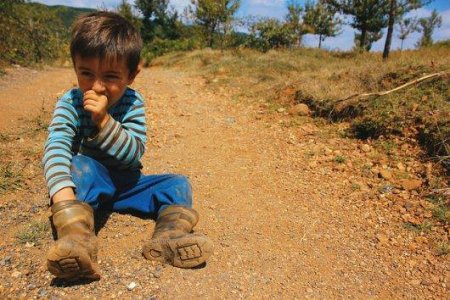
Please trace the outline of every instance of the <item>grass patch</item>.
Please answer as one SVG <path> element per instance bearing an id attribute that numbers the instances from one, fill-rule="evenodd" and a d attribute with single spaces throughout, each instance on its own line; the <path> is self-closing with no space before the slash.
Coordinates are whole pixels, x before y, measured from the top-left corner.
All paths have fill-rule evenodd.
<path id="1" fill-rule="evenodd" d="M 440 256 L 444 256 L 449 254 L 450 252 L 450 244 L 445 242 L 441 242 L 436 245 L 436 255 Z"/>
<path id="2" fill-rule="evenodd" d="M 21 170 L 17 170 L 19 168 L 12 163 L 7 163 L 3 164 L 3 162 L 0 166 L 0 194 L 2 194 L 9 191 L 18 190 L 22 188 L 24 184 L 24 180 L 21 174 Z"/>
<path id="3" fill-rule="evenodd" d="M 432 210 L 433 216 L 433 217 L 444 224 L 449 225 L 450 223 L 450 211 L 449 207 L 450 205 L 450 201 L 445 198 L 447 196 L 443 195 L 432 195 L 434 196 L 430 196 L 427 198 L 434 206 Z"/>
<path id="4" fill-rule="evenodd" d="M 40 245 L 41 241 L 50 231 L 50 227 L 48 222 L 41 222 L 35 221 L 37 222 L 33 222 L 27 226 L 24 230 L 16 234 L 17 241 L 21 244 L 27 244 L 27 243 L 35 245 Z"/>
<path id="5" fill-rule="evenodd" d="M 423 232 L 427 232 L 431 230 L 432 226 L 432 224 L 428 222 L 426 222 L 419 224 L 408 223 L 410 222 L 404 224 L 404 227 L 410 230 L 418 233 Z"/>
<path id="6" fill-rule="evenodd" d="M 346 158 L 343 156 L 339 155 L 335 157 L 334 160 L 336 163 L 341 164 L 345 163 L 346 162 Z"/>

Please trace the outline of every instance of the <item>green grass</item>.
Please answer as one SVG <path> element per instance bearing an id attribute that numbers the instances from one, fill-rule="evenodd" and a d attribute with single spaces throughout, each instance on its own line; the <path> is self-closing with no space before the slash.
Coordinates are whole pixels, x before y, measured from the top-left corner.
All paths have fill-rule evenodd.
<path id="1" fill-rule="evenodd" d="M 441 242 L 436 245 L 436 255 L 440 256 L 444 256 L 450 254 L 450 244 L 447 242 Z"/>
<path id="2" fill-rule="evenodd" d="M 27 243 L 35 245 L 40 245 L 41 241 L 46 235 L 50 233 L 50 227 L 48 222 L 43 222 L 35 221 L 30 224 L 22 231 L 16 234 L 16 238 L 20 244 L 27 244 Z"/>
<path id="3" fill-rule="evenodd" d="M 339 155 L 335 157 L 334 160 L 336 163 L 341 164 L 345 163 L 346 162 L 346 158 L 343 156 Z"/>
<path id="4" fill-rule="evenodd" d="M 11 163 L 2 163 L 0 166 L 0 195 L 6 192 L 11 191 L 17 190 L 22 188 L 24 184 L 24 180 L 21 174 L 21 172 L 15 164 Z"/>
<path id="5" fill-rule="evenodd" d="M 420 224 L 406 223 L 405 222 L 404 227 L 410 230 L 418 233 L 423 232 L 427 232 L 431 230 L 432 226 L 432 224 L 428 222 L 425 222 Z"/>

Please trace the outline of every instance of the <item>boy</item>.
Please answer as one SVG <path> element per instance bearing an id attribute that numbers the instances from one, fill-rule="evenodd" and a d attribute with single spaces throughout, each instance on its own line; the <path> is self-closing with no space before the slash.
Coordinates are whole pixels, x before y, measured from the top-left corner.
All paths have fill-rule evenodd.
<path id="1" fill-rule="evenodd" d="M 186 177 L 178 175 L 144 175 L 139 171 L 142 167 L 140 159 L 144 152 L 146 143 L 146 129 L 144 101 L 140 94 L 128 87 L 140 71 L 139 64 L 142 42 L 139 34 L 128 21 L 117 14 L 109 12 L 96 12 L 79 18 L 75 23 L 72 32 L 70 51 L 79 87 L 69 91 L 57 102 L 44 152 L 43 165 L 51 201 L 52 221 L 57 233 L 57 240 L 48 253 L 47 260 L 48 270 L 57 277 L 72 280 L 84 278 L 98 280 L 100 276 L 97 260 L 97 241 L 94 231 L 93 209 L 109 209 L 115 211 L 133 211 L 157 216 L 155 230 L 151 239 L 143 246 L 143 255 L 148 259 L 169 263 L 176 267 L 189 268 L 203 264 L 212 252 L 212 243 L 205 235 L 190 233 L 198 221 L 198 213 L 192 209 L 192 193 L 190 184 Z"/>

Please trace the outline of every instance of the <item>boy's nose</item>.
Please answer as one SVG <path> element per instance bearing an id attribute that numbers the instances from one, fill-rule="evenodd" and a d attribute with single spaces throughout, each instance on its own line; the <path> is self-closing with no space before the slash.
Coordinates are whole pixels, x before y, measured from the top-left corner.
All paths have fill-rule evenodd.
<path id="1" fill-rule="evenodd" d="M 93 90 L 97 93 L 101 93 L 105 91 L 105 87 L 103 81 L 98 79 L 96 80 L 95 80 L 93 84 L 92 89 Z"/>

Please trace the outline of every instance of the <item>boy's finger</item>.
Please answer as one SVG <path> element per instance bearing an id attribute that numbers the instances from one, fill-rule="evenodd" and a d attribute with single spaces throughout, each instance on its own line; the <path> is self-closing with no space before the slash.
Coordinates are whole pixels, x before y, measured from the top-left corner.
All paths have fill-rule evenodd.
<path id="1" fill-rule="evenodd" d="M 83 102 L 83 106 L 84 106 L 88 105 L 97 106 L 97 101 L 90 99 L 88 99 Z"/>

